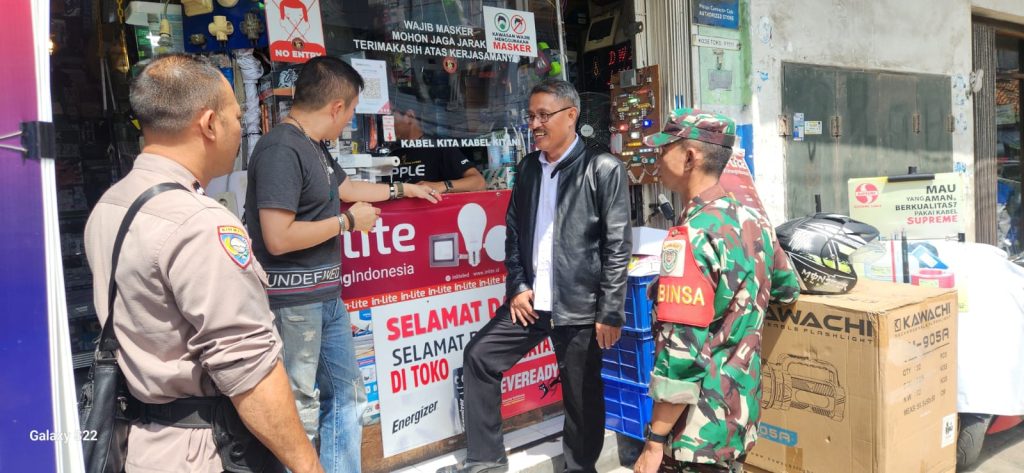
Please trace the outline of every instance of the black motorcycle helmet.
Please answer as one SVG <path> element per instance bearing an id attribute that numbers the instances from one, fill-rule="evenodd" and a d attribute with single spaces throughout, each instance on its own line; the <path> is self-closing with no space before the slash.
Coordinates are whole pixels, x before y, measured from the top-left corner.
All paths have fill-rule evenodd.
<path id="1" fill-rule="evenodd" d="M 780 225 L 776 230 L 780 245 L 789 255 L 799 279 L 802 292 L 808 294 L 842 294 L 851 290 L 857 284 L 857 275 L 851 262 L 851 255 L 856 251 L 879 236 L 878 230 L 872 226 L 838 214 L 818 213 L 811 216 L 792 220 Z"/>

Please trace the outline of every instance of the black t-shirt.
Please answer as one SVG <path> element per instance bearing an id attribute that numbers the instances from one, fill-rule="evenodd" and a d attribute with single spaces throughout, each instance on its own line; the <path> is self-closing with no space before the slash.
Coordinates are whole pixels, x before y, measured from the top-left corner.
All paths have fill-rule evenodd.
<path id="1" fill-rule="evenodd" d="M 421 181 L 436 182 L 459 179 L 463 177 L 466 171 L 474 167 L 473 163 L 456 148 L 441 147 L 437 148 L 400 148 L 393 153 L 400 159 L 400 165 L 392 169 L 392 182 L 401 182 L 416 183 Z"/>
<path id="2" fill-rule="evenodd" d="M 269 281 L 268 294 L 271 307 L 275 309 L 323 301 L 340 297 L 341 289 L 340 277 L 341 269 L 340 237 L 335 237 L 313 247 L 276 256 L 267 251 L 259 217 L 259 209 L 282 209 L 296 212 L 295 221 L 315 221 L 337 216 L 340 212 L 340 200 L 337 187 L 348 177 L 322 146 L 314 143 L 296 127 L 289 123 L 277 126 L 259 140 L 251 156 L 247 176 L 248 181 L 245 204 L 245 219 L 252 241 L 253 253 L 267 272 Z"/>

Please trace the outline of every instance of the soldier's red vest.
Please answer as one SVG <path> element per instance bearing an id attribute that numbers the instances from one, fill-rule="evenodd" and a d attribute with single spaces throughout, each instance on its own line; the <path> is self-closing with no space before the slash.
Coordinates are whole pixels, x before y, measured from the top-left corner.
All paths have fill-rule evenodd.
<path id="1" fill-rule="evenodd" d="M 657 317 L 659 321 L 702 327 L 707 327 L 714 318 L 714 289 L 707 275 L 702 272 L 693 255 L 693 250 L 686 227 L 678 226 L 670 229 L 663 243 L 659 283 L 656 297 Z"/>

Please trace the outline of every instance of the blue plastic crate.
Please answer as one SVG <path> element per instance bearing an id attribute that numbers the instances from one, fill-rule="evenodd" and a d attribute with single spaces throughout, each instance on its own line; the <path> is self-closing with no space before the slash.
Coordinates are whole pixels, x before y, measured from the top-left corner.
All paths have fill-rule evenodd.
<path id="1" fill-rule="evenodd" d="M 621 380 L 603 377 L 606 412 L 606 428 L 639 440 L 643 440 L 644 427 L 650 420 L 652 414 L 653 402 L 651 398 L 647 396 L 648 386 Z"/>
<path id="2" fill-rule="evenodd" d="M 614 347 L 604 350 L 602 355 L 603 359 L 602 375 L 632 382 L 644 384 L 650 382 L 650 373 L 653 368 L 655 343 L 650 331 L 637 333 L 624 330 L 619 340 Z"/>
<path id="3" fill-rule="evenodd" d="M 657 276 L 652 274 L 651 276 L 633 277 L 628 277 L 628 285 L 625 303 L 625 322 L 622 328 L 638 331 L 650 331 L 652 327 L 652 312 L 653 306 L 651 301 L 647 296 L 647 290 L 648 286 Z"/>

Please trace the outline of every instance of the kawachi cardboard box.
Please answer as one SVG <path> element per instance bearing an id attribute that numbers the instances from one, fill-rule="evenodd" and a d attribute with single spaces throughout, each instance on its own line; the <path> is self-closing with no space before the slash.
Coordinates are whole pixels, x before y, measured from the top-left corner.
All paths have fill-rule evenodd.
<path id="1" fill-rule="evenodd" d="M 953 290 L 868 281 L 862 278 L 853 291 L 841 296 L 801 296 L 794 305 L 770 307 L 764 322 L 760 438 L 745 462 L 775 473 L 938 473 L 955 471 L 956 411 L 956 339 L 957 295 Z"/>

